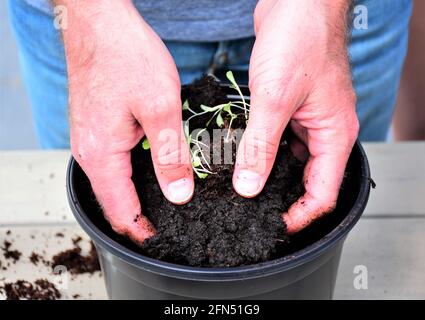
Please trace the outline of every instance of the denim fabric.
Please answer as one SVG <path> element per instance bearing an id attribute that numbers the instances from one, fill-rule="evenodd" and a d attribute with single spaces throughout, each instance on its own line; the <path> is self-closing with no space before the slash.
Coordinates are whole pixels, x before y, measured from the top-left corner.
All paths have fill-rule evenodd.
<path id="1" fill-rule="evenodd" d="M 368 29 L 354 29 L 352 33 L 352 41 L 349 49 L 352 66 L 353 82 L 357 96 L 357 110 L 361 125 L 360 138 L 364 141 L 381 141 L 386 139 L 392 117 L 401 71 L 407 48 L 408 26 L 412 8 L 412 0 L 358 0 L 356 4 L 365 5 L 368 10 Z M 32 107 L 38 138 L 42 148 L 69 148 L 69 129 L 67 115 L 67 77 L 63 46 L 58 32 L 54 27 L 50 15 L 29 5 L 24 0 L 9 0 L 10 19 L 18 42 L 22 72 Z M 183 84 L 190 82 L 204 73 L 213 70 L 217 72 L 227 69 L 247 71 L 254 38 L 217 42 L 200 42 L 166 41 L 167 46 L 175 60 Z M 246 72 L 244 78 L 236 78 L 241 82 L 246 82 Z"/>

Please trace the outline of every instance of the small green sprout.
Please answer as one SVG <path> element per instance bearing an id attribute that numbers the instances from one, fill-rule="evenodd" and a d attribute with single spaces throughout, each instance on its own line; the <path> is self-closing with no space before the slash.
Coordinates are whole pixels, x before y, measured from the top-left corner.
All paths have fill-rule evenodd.
<path id="1" fill-rule="evenodd" d="M 233 71 L 228 71 L 226 74 L 226 76 L 231 83 L 231 88 L 235 89 L 239 94 L 241 98 L 243 105 L 244 109 L 245 119 L 248 120 L 248 114 L 247 105 L 245 101 L 245 99 L 240 89 L 240 88 L 236 82 L 236 81 L 232 72 Z"/>
<path id="2" fill-rule="evenodd" d="M 188 100 L 185 100 L 185 101 L 182 106 L 182 109 L 185 110 L 189 110 L 189 104 Z"/>
<path id="3" fill-rule="evenodd" d="M 145 136 L 145 138 L 142 143 L 142 147 L 145 151 L 146 150 L 150 149 L 150 145 L 148 140 Z"/>
<path id="4" fill-rule="evenodd" d="M 226 103 L 214 106 L 200 105 L 202 112 L 196 112 L 192 109 L 190 107 L 188 100 L 185 100 L 182 106 L 182 109 L 190 112 L 191 116 L 184 122 L 183 127 L 186 140 L 189 146 L 191 157 L 192 166 L 193 170 L 198 177 L 202 179 L 206 178 L 210 174 L 214 174 L 203 152 L 202 147 L 208 147 L 206 144 L 199 141 L 199 137 L 206 129 L 214 119 L 218 127 L 221 128 L 225 125 L 225 118 L 228 122 L 228 129 L 225 142 L 229 142 L 233 121 L 240 115 L 245 115 L 245 121 L 248 121 L 248 114 L 250 105 L 246 102 L 241 90 L 236 81 L 232 72 L 228 71 L 226 75 L 231 84 L 231 88 L 236 90 L 241 100 L 230 101 Z M 205 127 L 194 135 L 194 132 L 190 132 L 189 123 L 194 118 L 205 114 L 212 114 L 209 120 L 206 122 Z M 150 146 L 146 137 L 142 143 L 143 149 L 148 150 Z M 231 108 L 242 110 L 244 113 L 234 113 Z"/>

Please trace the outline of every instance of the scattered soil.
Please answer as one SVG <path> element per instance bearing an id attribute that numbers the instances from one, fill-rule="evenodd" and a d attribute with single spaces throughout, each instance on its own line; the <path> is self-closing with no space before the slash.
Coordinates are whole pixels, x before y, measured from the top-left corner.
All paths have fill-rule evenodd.
<path id="1" fill-rule="evenodd" d="M 29 300 L 55 300 L 61 298 L 61 294 L 58 290 L 54 284 L 45 279 L 38 279 L 33 283 L 23 280 L 18 280 L 13 283 L 5 283 L 0 289 L 6 296 L 6 300 L 20 300 L 24 299 Z"/>
<path id="2" fill-rule="evenodd" d="M 74 246 L 78 246 L 78 244 L 82 241 L 82 237 L 80 236 L 78 236 L 72 239 L 72 244 L 73 242 Z"/>
<path id="3" fill-rule="evenodd" d="M 37 265 L 40 261 L 42 258 L 41 256 L 34 252 L 33 251 L 29 258 L 30 262 L 34 264 L 35 265 Z"/>
<path id="4" fill-rule="evenodd" d="M 64 238 L 64 234 L 60 232 L 57 232 L 55 235 L 55 237 L 62 238 Z"/>
<path id="5" fill-rule="evenodd" d="M 29 257 L 30 262 L 35 265 L 42 263 L 46 266 L 51 266 L 62 265 L 66 266 L 69 272 L 74 275 L 85 273 L 93 273 L 100 270 L 100 266 L 95 248 L 92 242 L 90 244 L 90 252 L 86 255 L 82 255 L 82 250 L 79 245 L 82 239 L 79 235 L 72 239 L 74 248 L 60 252 L 53 257 L 52 261 L 48 261 L 41 255 L 33 251 Z M 0 287 L 0 292 L 5 294 L 7 300 L 17 300 L 21 299 L 36 300 L 52 300 L 61 298 L 61 294 L 57 289 L 54 284 L 44 279 L 39 279 L 32 283 L 22 279 L 15 282 L 5 283 Z M 8 241 L 4 241 L 2 249 L 7 260 L 11 259 L 15 262 L 19 260 L 22 253 L 16 250 L 11 250 L 12 243 Z M 0 259 L 0 270 L 7 270 L 7 269 Z M 82 296 L 79 294 L 74 294 L 72 298 L 77 299 Z M 64 237 L 63 233 L 57 233 L 55 237 Z"/>
<path id="6" fill-rule="evenodd" d="M 11 250 L 10 248 L 12 244 L 12 243 L 6 240 L 4 240 L 2 250 L 3 250 L 3 254 L 6 259 L 13 260 L 14 263 L 16 263 L 20 258 L 22 254 L 20 251 L 16 250 Z"/>
<path id="7" fill-rule="evenodd" d="M 282 140 L 276 160 L 276 164 L 264 189 L 260 195 L 252 199 L 244 199 L 234 191 L 232 185 L 233 165 L 213 165 L 213 171 L 217 173 L 204 179 L 195 178 L 195 193 L 190 203 L 180 206 L 174 205 L 165 200 L 159 187 L 150 158 L 150 151 L 143 151 L 133 158 L 134 167 L 140 167 L 139 174 L 132 176 L 138 188 L 144 214 L 150 219 L 156 228 L 158 234 L 145 242 L 142 247 L 145 254 L 151 257 L 172 262 L 194 266 L 224 267 L 244 265 L 269 260 L 276 252 L 276 248 L 287 243 L 286 227 L 280 215 L 287 210 L 291 204 L 297 200 L 304 191 L 302 181 L 303 164 L 293 156 L 285 140 Z M 205 77 L 182 89 L 182 101 L 187 99 L 191 108 L 200 112 L 200 104 L 211 106 L 228 102 L 225 92 L 212 78 Z M 191 122 L 191 130 L 205 126 L 211 115 L 205 118 L 199 117 L 198 123 Z M 242 127 L 244 120 L 236 124 L 233 128 Z M 218 128 L 213 121 L 208 129 Z"/>
<path id="8" fill-rule="evenodd" d="M 82 255 L 82 249 L 74 242 L 75 247 L 71 249 L 63 251 L 53 256 L 52 260 L 50 264 L 54 267 L 58 265 L 64 265 L 71 274 L 93 273 L 100 270 L 100 266 L 96 250 L 92 242 L 91 243 L 91 248 L 88 255 Z M 80 239 L 77 243 L 81 240 Z"/>
<path id="9" fill-rule="evenodd" d="M 6 235 L 11 235 L 11 230 L 7 230 L 6 233 Z"/>
<path id="10" fill-rule="evenodd" d="M 50 266 L 50 262 L 46 260 L 45 259 L 42 255 L 35 253 L 37 252 L 32 252 L 30 256 L 29 257 L 30 262 L 36 266 L 41 262 L 42 263 L 46 266 Z"/>

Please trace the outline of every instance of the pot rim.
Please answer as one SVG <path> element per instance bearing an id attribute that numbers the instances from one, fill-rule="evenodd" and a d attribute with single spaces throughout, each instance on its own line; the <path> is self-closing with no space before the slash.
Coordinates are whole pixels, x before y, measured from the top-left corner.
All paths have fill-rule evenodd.
<path id="1" fill-rule="evenodd" d="M 236 267 L 223 267 L 217 268 L 195 267 L 166 262 L 144 256 L 127 248 L 104 234 L 88 217 L 80 205 L 74 189 L 74 173 L 76 162 L 72 155 L 69 162 L 67 172 L 67 192 L 69 204 L 76 219 L 80 225 L 94 241 L 98 245 L 115 256 L 137 268 L 141 268 L 158 274 L 176 278 L 203 281 L 228 281 L 243 280 L 265 276 L 288 270 L 309 262 L 332 248 L 340 242 L 354 226 L 361 216 L 368 201 L 370 190 L 370 169 L 366 155 L 358 139 L 352 150 L 359 153 L 362 178 L 360 183 L 358 195 L 350 211 L 340 224 L 324 237 L 308 246 L 288 256 L 260 263 Z"/>

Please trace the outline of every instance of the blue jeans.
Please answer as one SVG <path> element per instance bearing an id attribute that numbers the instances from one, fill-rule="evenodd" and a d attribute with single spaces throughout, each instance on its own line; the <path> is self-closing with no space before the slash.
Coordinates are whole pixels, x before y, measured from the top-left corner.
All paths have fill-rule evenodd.
<path id="1" fill-rule="evenodd" d="M 357 110 L 361 126 L 360 139 L 364 141 L 381 141 L 386 139 L 392 116 L 402 67 L 406 52 L 408 36 L 408 25 L 412 8 L 411 0 L 357 0 L 356 5 L 365 5 L 368 10 L 368 29 L 353 29 L 352 40 L 349 50 L 352 66 L 353 83 L 357 94 Z M 67 114 L 68 95 L 66 65 L 63 48 L 58 30 L 54 28 L 52 17 L 30 6 L 24 0 L 9 0 L 9 10 L 11 22 L 17 39 L 23 77 L 30 100 L 39 142 L 42 148 L 69 148 L 69 128 Z M 250 53 L 255 38 L 250 38 L 217 43 L 202 43 L 166 41 L 167 46 L 175 60 L 183 84 L 190 82 L 212 68 L 246 71 L 248 68 Z M 239 82 L 244 82 L 244 79 L 237 78 Z"/>

